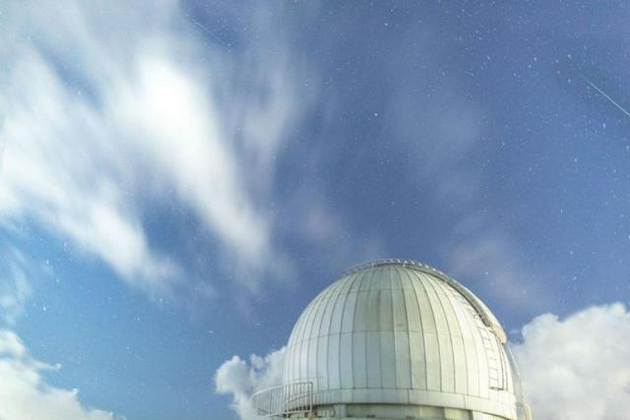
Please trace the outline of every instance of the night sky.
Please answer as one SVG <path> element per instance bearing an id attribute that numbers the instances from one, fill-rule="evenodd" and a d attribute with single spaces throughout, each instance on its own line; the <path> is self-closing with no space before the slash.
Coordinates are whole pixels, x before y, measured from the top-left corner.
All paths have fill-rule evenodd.
<path id="1" fill-rule="evenodd" d="M 376 258 L 407 258 L 427 263 L 451 275 L 478 295 L 495 312 L 515 346 L 534 412 L 547 419 L 581 419 L 580 415 L 557 414 L 581 395 L 562 395 L 552 405 L 541 396 L 540 357 L 572 364 L 554 389 L 571 380 L 590 379 L 589 419 L 630 418 L 630 351 L 621 344 L 630 340 L 630 172 L 630 5 L 626 2 L 206 2 L 166 0 L 130 2 L 0 1 L 0 420 L 47 419 L 249 419 L 248 394 L 278 381 L 276 370 L 292 327 L 304 307 L 345 268 Z M 577 357 L 571 351 L 573 342 L 596 349 Z M 557 360 L 539 344 L 558 349 Z"/>

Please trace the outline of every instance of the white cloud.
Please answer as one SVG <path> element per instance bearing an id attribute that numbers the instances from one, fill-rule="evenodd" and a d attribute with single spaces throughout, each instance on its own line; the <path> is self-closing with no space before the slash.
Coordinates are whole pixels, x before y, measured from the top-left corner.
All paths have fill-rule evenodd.
<path id="1" fill-rule="evenodd" d="M 286 347 L 283 347 L 264 356 L 251 355 L 249 362 L 235 355 L 229 360 L 223 363 L 215 373 L 215 389 L 217 393 L 231 395 L 232 399 L 231 406 L 242 420 L 255 420 L 259 419 L 250 402 L 251 394 L 270 387 L 281 385 L 284 359 Z"/>
<path id="2" fill-rule="evenodd" d="M 108 106 L 109 112 L 124 130 L 134 134 L 142 153 L 149 158 L 151 166 L 175 189 L 179 198 L 196 212 L 210 230 L 216 234 L 233 253 L 242 255 L 242 262 L 248 262 L 254 270 L 263 267 L 273 254 L 268 225 L 264 215 L 257 211 L 256 205 L 248 194 L 243 173 L 244 169 L 220 124 L 221 113 L 210 99 L 212 92 L 211 87 L 202 80 L 197 80 L 173 61 L 158 54 L 143 54 L 138 57 L 137 80 L 131 80 L 128 85 L 117 87 Z"/>
<path id="3" fill-rule="evenodd" d="M 42 372 L 61 369 L 60 367 L 47 364 L 32 358 L 21 339 L 12 331 L 0 328 L 0 402 L 0 418 L 4 420 L 111 420 L 116 417 L 111 413 L 82 405 L 78 398 L 78 389 L 68 390 L 55 387 L 48 384 Z"/>
<path id="4" fill-rule="evenodd" d="M 262 36 L 244 39 L 242 47 L 229 52 L 202 42 L 202 35 L 175 0 L 129 7 L 123 2 L 97 8 L 84 7 L 83 3 L 71 2 L 60 8 L 52 3 L 35 7 L 7 7 L 5 21 L 10 23 L 0 30 L 0 51 L 4 64 L 0 77 L 3 88 L 0 95 L 4 118 L 0 135 L 5 143 L 0 186 L 0 219 L 5 225 L 33 220 L 82 251 L 101 259 L 129 284 L 155 296 L 172 296 L 186 277 L 177 263 L 150 241 L 144 226 L 146 203 L 157 198 L 166 207 L 180 206 L 196 215 L 242 270 L 238 277 L 247 290 L 255 291 L 266 274 L 273 276 L 285 272 L 288 264 L 274 242 L 266 203 L 273 180 L 274 160 L 286 131 L 308 105 L 308 95 L 296 92 L 301 65 L 290 66 L 281 28 L 269 13 L 252 16 L 252 29 Z M 42 12 L 52 8 L 56 14 Z"/>
<path id="5" fill-rule="evenodd" d="M 124 191 L 113 164 L 120 157 L 107 151 L 109 129 L 97 112 L 87 103 L 69 92 L 50 66 L 34 51 L 25 51 L 14 64 L 13 87 L 19 94 L 11 97 L 9 109 L 2 134 L 7 139 L 0 192 L 0 218 L 7 220 L 36 220 L 52 231 L 70 240 L 81 249 L 100 257 L 125 279 L 151 293 L 162 292 L 174 279 L 178 269 L 168 259 L 153 252 L 149 247 L 138 216 Z"/>
<path id="6" fill-rule="evenodd" d="M 630 409 L 630 314 L 622 303 L 615 303 L 610 305 L 596 306 L 577 312 L 563 319 L 551 314 L 539 315 L 522 329 L 523 343 L 511 346 L 519 363 L 526 398 L 531 405 L 534 418 L 549 420 L 617 420 L 626 419 Z"/>

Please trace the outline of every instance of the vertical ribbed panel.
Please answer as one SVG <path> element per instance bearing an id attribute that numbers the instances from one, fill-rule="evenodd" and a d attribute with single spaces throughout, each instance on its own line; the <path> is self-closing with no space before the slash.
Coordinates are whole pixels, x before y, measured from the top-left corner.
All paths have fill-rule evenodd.
<path id="1" fill-rule="evenodd" d="M 356 271 L 342 278 L 327 288 L 310 303 L 299 318 L 289 340 L 285 365 L 284 380 L 286 384 L 311 380 L 316 394 L 326 395 L 326 401 L 340 403 L 360 402 L 378 395 L 388 403 L 410 401 L 432 393 L 471 398 L 493 400 L 510 401 L 510 395 L 499 397 L 499 392 L 512 391 L 512 373 L 502 345 L 491 328 L 485 324 L 475 305 L 454 286 L 428 270 L 419 270 L 397 265 L 384 265 Z M 451 396 L 451 405 L 458 399 Z M 367 390 L 379 390 L 376 394 Z"/>

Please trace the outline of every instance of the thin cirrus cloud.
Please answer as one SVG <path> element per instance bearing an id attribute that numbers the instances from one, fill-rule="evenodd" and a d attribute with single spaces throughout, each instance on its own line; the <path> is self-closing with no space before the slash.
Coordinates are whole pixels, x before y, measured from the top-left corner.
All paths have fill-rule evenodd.
<path id="1" fill-rule="evenodd" d="M 542 289 L 540 280 L 550 278 L 542 269 L 533 270 L 522 262 L 522 258 L 518 251 L 518 246 L 509 236 L 502 233 L 483 232 L 472 236 L 464 236 L 453 249 L 448 252 L 447 261 L 449 271 L 457 278 L 471 280 L 472 286 L 491 298 L 497 303 L 509 308 L 512 313 L 538 313 L 549 304 L 549 297 Z"/>
<path id="2" fill-rule="evenodd" d="M 284 274 L 290 265 L 272 240 L 270 215 L 264 210 L 273 178 L 274 158 L 282 144 L 285 128 L 297 119 L 308 102 L 303 94 L 297 102 L 296 84 L 283 47 L 281 30 L 243 42 L 241 49 L 225 52 L 225 46 L 204 45 L 194 23 L 188 20 L 178 2 L 165 1 L 151 7 L 148 15 L 112 6 L 109 13 L 100 14 L 75 2 L 57 10 L 60 15 L 54 18 L 42 12 L 46 7 L 8 8 L 11 23 L 4 28 L 0 51 L 8 63 L 2 76 L 4 113 L 1 136 L 5 143 L 0 188 L 0 221 L 9 228 L 25 221 L 34 221 L 51 233 L 71 243 L 77 250 L 99 258 L 129 284 L 154 297 L 170 297 L 187 286 L 181 262 L 148 239 L 143 217 L 148 196 L 191 211 L 205 226 L 207 235 L 217 240 L 223 253 L 238 261 L 246 272 L 260 275 L 237 275 L 244 290 L 256 291 L 262 278 Z M 272 45 L 275 53 L 273 62 L 260 54 Z M 260 26 L 280 28 L 261 18 L 251 19 Z M 251 71 L 247 73 L 237 71 L 245 63 Z"/>
<path id="3" fill-rule="evenodd" d="M 447 213 L 451 213 L 454 222 L 432 241 L 443 250 L 441 255 L 445 270 L 464 282 L 475 282 L 476 289 L 495 302 L 507 302 L 519 312 L 529 315 L 539 312 L 540 307 L 545 307 L 546 299 L 540 291 L 552 268 L 535 269 L 522 263 L 524 249 L 512 233 L 496 223 L 501 208 L 489 209 L 484 200 L 495 192 L 483 189 L 491 184 L 486 168 L 488 152 L 496 149 L 497 145 L 491 142 L 487 117 L 489 112 L 487 105 L 462 94 L 465 90 L 457 72 L 446 73 L 441 69 L 451 52 L 435 46 L 440 33 L 437 27 L 429 25 L 425 28 L 415 28 L 404 34 L 403 42 L 398 42 L 398 58 L 413 54 L 422 55 L 421 68 L 407 67 L 408 71 L 399 71 L 395 62 L 383 62 L 384 74 L 396 73 L 397 77 L 388 88 L 388 99 L 385 103 L 383 124 L 415 158 L 408 171 L 410 183 L 420 187 Z M 408 46 L 417 44 L 416 48 L 410 53 Z M 533 273 L 528 278 L 522 273 Z"/>
<path id="4" fill-rule="evenodd" d="M 33 271 L 36 266 L 22 253 L 17 249 L 13 247 L 0 247 L 3 256 L 0 260 L 0 325 L 14 325 L 19 318 L 25 313 L 25 306 L 32 292 L 32 288 L 28 280 Z"/>

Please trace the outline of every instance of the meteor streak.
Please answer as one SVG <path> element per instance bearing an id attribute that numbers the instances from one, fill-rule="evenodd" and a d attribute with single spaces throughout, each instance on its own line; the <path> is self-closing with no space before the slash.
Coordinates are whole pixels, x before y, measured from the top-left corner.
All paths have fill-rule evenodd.
<path id="1" fill-rule="evenodd" d="M 227 47 L 231 46 L 225 42 L 220 38 L 213 32 L 211 31 L 205 26 L 198 22 L 194 20 L 193 19 L 192 23 L 201 29 L 212 37 L 217 41 Z"/>
<path id="2" fill-rule="evenodd" d="M 608 95 L 592 82 L 587 78 L 584 76 L 580 75 L 580 76 L 584 81 L 598 92 L 619 109 L 626 115 L 630 118 L 630 113 Z"/>

